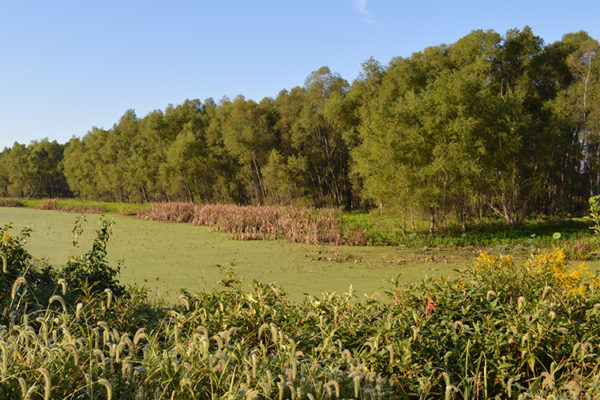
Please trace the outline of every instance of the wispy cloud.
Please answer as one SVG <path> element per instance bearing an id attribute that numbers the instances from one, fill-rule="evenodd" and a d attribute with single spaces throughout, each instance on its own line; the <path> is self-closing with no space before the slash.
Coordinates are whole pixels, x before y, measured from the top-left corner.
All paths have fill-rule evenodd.
<path id="1" fill-rule="evenodd" d="M 356 0 L 356 7 L 360 14 L 362 14 L 364 21 L 371 25 L 378 27 L 381 27 L 377 21 L 374 18 L 371 12 L 367 8 L 367 4 L 368 0 Z"/>

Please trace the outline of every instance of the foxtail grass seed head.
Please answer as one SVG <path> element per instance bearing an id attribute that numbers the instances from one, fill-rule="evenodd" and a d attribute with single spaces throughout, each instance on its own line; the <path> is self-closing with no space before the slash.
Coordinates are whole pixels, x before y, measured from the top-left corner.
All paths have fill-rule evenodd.
<path id="1" fill-rule="evenodd" d="M 65 279 L 62 278 L 58 280 L 58 283 L 61 287 L 62 291 L 62 295 L 65 296 L 67 291 L 67 281 L 66 283 Z"/>
<path id="2" fill-rule="evenodd" d="M 338 398 L 340 397 L 340 387 L 337 381 L 335 380 L 330 380 L 325 386 L 329 396 L 331 397 L 332 393 L 332 390 L 335 390 L 335 397 Z"/>
<path id="3" fill-rule="evenodd" d="M 48 400 L 50 399 L 51 391 L 51 380 L 49 372 L 44 368 L 39 368 L 38 371 L 42 374 L 44 381 L 45 385 L 44 386 L 44 400 Z"/>
<path id="4" fill-rule="evenodd" d="M 102 378 L 100 379 L 96 382 L 104 387 L 107 393 L 107 400 L 111 400 L 113 395 L 113 391 L 112 386 L 108 380 L 104 378 Z"/>
<path id="5" fill-rule="evenodd" d="M 51 296 L 48 302 L 49 306 L 50 305 L 55 301 L 58 301 L 61 305 L 63 309 L 63 312 L 66 313 L 67 311 L 67 307 L 65 302 L 63 298 L 59 295 L 55 295 Z"/>
<path id="6" fill-rule="evenodd" d="M 251 356 L 252 368 L 252 376 L 255 380 L 256 379 L 257 373 L 257 359 L 256 354 L 252 354 Z"/>
<path id="7" fill-rule="evenodd" d="M 543 291 L 542 298 L 543 300 L 547 295 L 547 294 L 551 292 L 552 290 L 553 289 L 549 286 L 546 286 Z"/>
<path id="8" fill-rule="evenodd" d="M 93 350 L 93 354 L 98 358 L 99 358 L 102 365 L 105 366 L 106 364 L 104 353 L 100 350 L 100 349 L 96 348 Z"/>
<path id="9" fill-rule="evenodd" d="M 0 371 L 4 377 L 7 373 L 8 369 L 8 362 L 7 358 L 8 356 L 7 352 L 8 352 L 6 345 L 3 341 L 0 341 L 0 350 L 2 351 L 1 360 Z"/>
<path id="10" fill-rule="evenodd" d="M 113 293 L 111 289 L 107 288 L 103 291 L 107 294 L 106 303 L 106 308 L 108 309 L 110 308 L 113 295 Z"/>
<path id="11" fill-rule="evenodd" d="M 353 377 L 353 381 L 354 391 L 355 398 L 359 398 L 360 390 L 361 386 L 360 381 L 361 383 L 361 377 L 360 375 L 356 375 Z"/>
<path id="12" fill-rule="evenodd" d="M 23 285 L 26 281 L 24 277 L 20 277 L 16 279 L 12 286 L 11 293 L 11 298 L 13 301 L 19 288 L 22 283 Z"/>
<path id="13" fill-rule="evenodd" d="M 188 312 L 190 310 L 190 306 L 188 298 L 184 295 L 180 295 L 179 298 L 179 299 L 181 302 L 185 307 Z"/>
<path id="14" fill-rule="evenodd" d="M 134 336 L 133 342 L 134 346 L 137 346 L 138 342 L 143 338 L 146 338 L 145 329 L 143 328 L 141 328 L 137 330 Z"/>

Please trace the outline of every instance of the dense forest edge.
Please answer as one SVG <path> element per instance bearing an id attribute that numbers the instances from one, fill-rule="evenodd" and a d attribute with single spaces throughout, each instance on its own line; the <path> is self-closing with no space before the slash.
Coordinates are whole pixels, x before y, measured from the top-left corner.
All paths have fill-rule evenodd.
<path id="1" fill-rule="evenodd" d="M 107 262 L 107 244 L 111 234 L 111 221 L 101 219 L 90 250 L 71 256 L 65 266 L 53 266 L 30 255 L 25 248 L 30 229 L 15 233 L 10 225 L 0 227 L 2 268 L 0 275 L 0 395 L 4 398 L 84 399 L 211 398 L 371 399 L 546 398 L 596 398 L 600 391 L 600 279 L 584 265 L 568 270 L 562 249 L 532 255 L 528 261 L 518 264 L 509 256 L 494 256 L 485 252 L 453 278 L 426 279 L 406 287 L 393 280 L 383 298 L 357 296 L 351 287 L 346 294 L 325 293 L 318 297 L 307 295 L 301 303 L 291 303 L 282 287 L 255 281 L 250 291 L 242 290 L 234 269 L 225 269 L 219 290 L 193 293 L 183 291 L 177 305 L 151 301 L 145 288 L 123 285 L 118 281 L 120 267 Z M 593 229 L 600 234 L 600 197 L 590 200 Z M 78 248 L 83 219 L 78 219 L 73 229 L 73 245 Z"/>
<path id="2" fill-rule="evenodd" d="M 364 62 L 362 72 L 351 84 L 325 66 L 310 74 L 303 86 L 281 91 L 277 96 L 256 102 L 239 96 L 233 100 L 186 100 L 183 104 L 154 111 L 141 118 L 129 109 L 111 129 L 92 128 L 87 134 L 63 144 L 43 139 L 26 145 L 17 143 L 0 153 L 0 196 L 20 198 L 74 198 L 134 203 L 167 202 L 226 203 L 244 205 L 286 205 L 364 210 L 378 207 L 399 214 L 405 223 L 416 217 L 428 220 L 431 232 L 450 218 L 459 222 L 463 228 L 495 215 L 514 227 L 530 216 L 556 216 L 581 215 L 587 211 L 587 198 L 600 192 L 600 65 L 598 41 L 583 31 L 565 34 L 561 40 L 547 45 L 527 27 L 508 31 L 504 36 L 489 30 L 476 30 L 452 44 L 429 47 L 406 58 L 396 57 L 385 66 L 372 58 Z"/>

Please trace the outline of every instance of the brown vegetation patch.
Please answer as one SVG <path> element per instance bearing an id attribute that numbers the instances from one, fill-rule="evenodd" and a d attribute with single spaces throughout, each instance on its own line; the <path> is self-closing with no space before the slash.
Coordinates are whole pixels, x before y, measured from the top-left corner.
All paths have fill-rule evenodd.
<path id="1" fill-rule="evenodd" d="M 319 209 L 304 207 L 274 206 L 246 206 L 215 204 L 197 205 L 191 203 L 159 203 L 151 205 L 140 217 L 144 219 L 169 222 L 191 222 L 195 225 L 210 226 L 215 231 L 233 234 L 237 240 L 260 240 L 284 238 L 292 242 L 315 244 L 320 243 L 345 244 L 365 244 L 365 235 L 357 230 L 347 231 L 342 230 L 339 212 L 334 209 Z"/>
<path id="2" fill-rule="evenodd" d="M 0 207 L 25 207 L 25 205 L 20 201 L 16 199 L 8 198 L 0 198 Z"/>
<path id="3" fill-rule="evenodd" d="M 57 210 L 58 208 L 58 204 L 56 199 L 44 199 L 41 205 L 40 204 L 40 209 L 45 210 Z"/>
<path id="4" fill-rule="evenodd" d="M 170 203 L 158 203 L 152 204 L 144 211 L 138 215 L 139 218 L 156 221 L 186 223 L 192 222 L 194 219 L 197 206 L 195 204 L 187 202 L 172 202 Z"/>
<path id="5" fill-rule="evenodd" d="M 66 211 L 76 213 L 97 214 L 105 213 L 107 210 L 103 207 L 99 205 L 93 205 L 95 206 L 85 207 L 79 207 L 65 208 Z"/>

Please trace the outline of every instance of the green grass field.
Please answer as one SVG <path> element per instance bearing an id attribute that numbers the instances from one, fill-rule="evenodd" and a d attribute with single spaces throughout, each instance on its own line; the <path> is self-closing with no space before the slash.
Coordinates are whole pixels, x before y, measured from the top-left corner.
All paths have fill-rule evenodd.
<path id="1" fill-rule="evenodd" d="M 234 261 L 234 270 L 246 287 L 254 280 L 279 283 L 289 294 L 292 299 L 300 299 L 304 293 L 318 295 L 326 291 L 346 292 L 351 284 L 358 293 L 371 295 L 390 285 L 385 282 L 399 274 L 404 283 L 414 282 L 425 276 L 433 277 L 453 274 L 455 268 L 470 262 L 479 252 L 475 249 L 451 248 L 425 251 L 421 248 L 321 246 L 289 243 L 284 241 L 244 241 L 230 240 L 226 234 L 211 232 L 209 228 L 183 224 L 173 224 L 141 220 L 112 213 L 109 217 L 115 222 L 108 250 L 110 260 L 116 262 L 122 259 L 121 279 L 124 283 L 144 285 L 168 301 L 177 298 L 181 287 L 193 292 L 214 288 L 223 275 L 220 266 L 228 266 Z M 77 215 L 72 213 L 24 208 L 0 208 L 0 224 L 12 222 L 16 229 L 29 225 L 33 230 L 27 249 L 36 257 L 47 257 L 53 265 L 63 265 L 70 255 L 85 252 L 90 245 L 100 215 L 88 214 L 84 232 L 79 242 L 79 249 L 72 247 L 72 228 Z M 600 270 L 600 261 L 592 261 L 588 264 L 593 271 Z M 523 251 L 514 254 L 519 258 L 527 258 L 527 253 Z"/>

